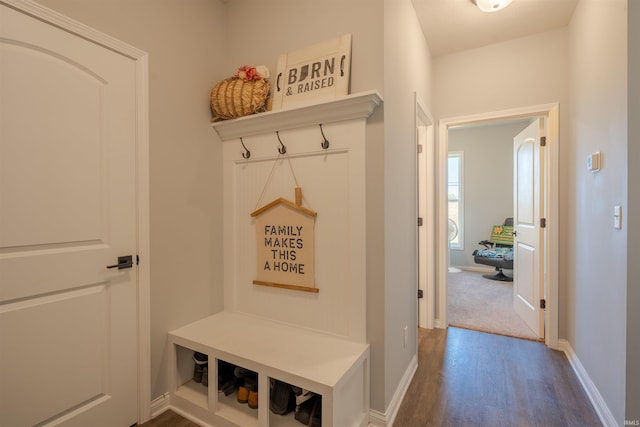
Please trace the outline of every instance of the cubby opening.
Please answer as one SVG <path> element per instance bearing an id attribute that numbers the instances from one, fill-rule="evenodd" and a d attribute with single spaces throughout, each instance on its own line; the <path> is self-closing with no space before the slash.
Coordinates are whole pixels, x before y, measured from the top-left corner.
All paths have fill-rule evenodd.
<path id="1" fill-rule="evenodd" d="M 192 402 L 196 405 L 208 410 L 208 388 L 206 385 L 206 379 L 203 384 L 204 371 L 201 375 L 198 381 L 196 377 L 196 365 L 194 355 L 197 353 L 193 350 L 176 344 L 174 348 L 176 353 L 176 390 L 175 394 Z"/>
<path id="2" fill-rule="evenodd" d="M 300 427 L 305 426 L 322 427 L 322 398 L 321 394 L 303 388 L 274 378 L 269 378 L 269 427 Z"/>
<path id="3" fill-rule="evenodd" d="M 249 427 L 258 425 L 258 407 L 260 403 L 259 398 L 258 373 L 226 361 L 221 359 L 216 359 L 217 374 L 217 391 L 218 395 L 216 415 L 238 424 Z"/>

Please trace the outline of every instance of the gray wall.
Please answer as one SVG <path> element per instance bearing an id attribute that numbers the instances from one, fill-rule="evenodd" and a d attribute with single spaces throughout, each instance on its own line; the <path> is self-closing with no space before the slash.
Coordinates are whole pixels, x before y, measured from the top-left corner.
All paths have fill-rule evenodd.
<path id="1" fill-rule="evenodd" d="M 619 425 L 623 424 L 625 409 L 627 298 L 627 221 L 623 223 L 622 231 L 613 229 L 613 205 L 622 205 L 622 217 L 627 218 L 628 161 L 627 156 L 627 0 L 581 0 L 576 9 L 570 27 L 570 53 L 569 57 L 571 100 L 570 121 L 572 154 L 560 164 L 570 170 L 570 180 L 562 185 L 569 189 L 563 208 L 567 210 L 569 221 L 561 225 L 567 230 L 567 258 L 560 263 L 566 273 L 568 291 L 565 308 L 567 324 L 563 335 L 569 342 L 608 406 Z M 596 151 L 602 151 L 603 163 L 598 173 L 589 172 L 585 164 L 587 155 Z"/>
<path id="2" fill-rule="evenodd" d="M 417 155 L 414 92 L 418 94 L 429 110 L 432 106 L 431 85 L 432 78 L 430 53 L 410 0 L 384 0 L 384 88 L 385 92 L 384 143 L 384 318 L 385 344 L 385 368 L 384 409 L 392 401 L 402 378 L 417 350 Z M 410 331 L 407 346 L 403 341 L 405 326 Z M 369 306 L 370 316 L 379 317 L 380 313 L 374 311 Z M 372 386 L 372 401 L 378 390 Z M 373 407 L 378 409 L 382 408 L 376 403 Z"/>
<path id="3" fill-rule="evenodd" d="M 528 121 L 516 121 L 516 122 L 492 124 L 454 128 L 449 131 L 449 151 L 463 151 L 464 167 L 463 195 L 464 199 L 463 250 L 450 249 L 450 262 L 452 266 L 477 268 L 482 267 L 474 262 L 473 251 L 481 247 L 479 241 L 489 239 L 492 226 L 502 224 L 505 218 L 513 216 L 513 138 L 528 125 Z"/>

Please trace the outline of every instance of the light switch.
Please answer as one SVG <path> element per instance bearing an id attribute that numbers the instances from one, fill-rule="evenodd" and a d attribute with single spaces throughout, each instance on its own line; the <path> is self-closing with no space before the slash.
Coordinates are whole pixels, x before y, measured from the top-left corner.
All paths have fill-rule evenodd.
<path id="1" fill-rule="evenodd" d="M 600 169 L 600 152 L 596 152 L 591 154 L 587 157 L 587 167 L 589 171 L 594 172 L 599 171 Z"/>
<path id="2" fill-rule="evenodd" d="M 617 229 L 621 229 L 622 227 L 621 209 L 621 205 L 618 205 L 614 206 L 614 228 Z"/>

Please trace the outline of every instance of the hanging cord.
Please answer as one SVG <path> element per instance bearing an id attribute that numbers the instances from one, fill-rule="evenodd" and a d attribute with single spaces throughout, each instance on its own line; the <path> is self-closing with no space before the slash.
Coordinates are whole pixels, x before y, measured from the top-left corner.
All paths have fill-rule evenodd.
<path id="1" fill-rule="evenodd" d="M 281 155 L 279 154 L 277 158 L 274 161 L 271 170 L 258 199 L 254 208 L 254 211 L 257 210 L 271 181 L 274 174 L 275 168 L 279 159 Z"/>
<path id="2" fill-rule="evenodd" d="M 289 155 L 285 152 L 284 154 L 279 154 L 277 158 L 274 160 L 273 165 L 264 186 L 256 203 L 254 210 L 257 210 L 273 177 L 275 172 L 276 166 L 281 157 L 286 159 L 293 177 L 296 188 L 299 188 L 300 186 L 298 182 L 297 177 L 293 168 Z"/>

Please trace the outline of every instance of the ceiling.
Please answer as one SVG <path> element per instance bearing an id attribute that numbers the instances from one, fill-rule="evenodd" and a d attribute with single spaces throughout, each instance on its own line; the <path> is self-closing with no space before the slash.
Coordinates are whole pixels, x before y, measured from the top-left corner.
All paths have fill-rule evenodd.
<path id="1" fill-rule="evenodd" d="M 568 25 L 579 0 L 515 0 L 505 9 L 492 13 L 481 12 L 470 0 L 412 0 L 421 26 L 430 48 L 431 54 L 435 57 L 450 53 L 479 47 L 564 27 Z"/>

